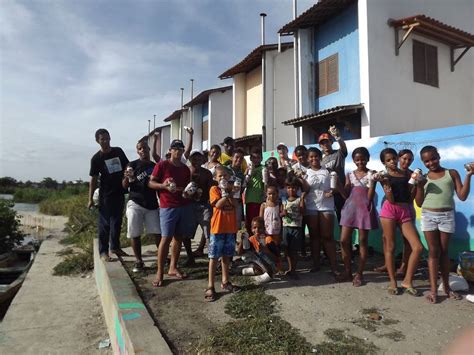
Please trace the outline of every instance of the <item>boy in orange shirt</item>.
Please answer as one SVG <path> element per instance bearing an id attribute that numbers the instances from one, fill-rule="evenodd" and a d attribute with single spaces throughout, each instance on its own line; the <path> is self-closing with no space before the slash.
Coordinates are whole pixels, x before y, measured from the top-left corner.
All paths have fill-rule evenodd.
<path id="1" fill-rule="evenodd" d="M 210 302 L 215 301 L 217 297 L 214 286 L 216 268 L 219 258 L 221 258 L 222 268 L 222 279 L 221 288 L 229 292 L 237 292 L 241 290 L 229 281 L 229 268 L 231 259 L 235 252 L 235 243 L 237 230 L 236 215 L 237 202 L 233 197 L 233 183 L 229 181 L 230 177 L 228 170 L 222 166 L 216 166 L 215 176 L 218 186 L 212 186 L 210 190 L 210 203 L 213 208 L 213 214 L 211 219 L 210 240 L 208 249 L 209 263 L 209 270 L 208 287 L 205 293 L 205 299 Z"/>

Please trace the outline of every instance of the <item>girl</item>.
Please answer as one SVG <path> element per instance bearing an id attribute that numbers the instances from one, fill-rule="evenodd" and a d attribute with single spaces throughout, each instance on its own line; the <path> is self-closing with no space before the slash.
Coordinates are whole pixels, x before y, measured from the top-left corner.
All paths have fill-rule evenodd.
<path id="1" fill-rule="evenodd" d="M 460 295 L 450 289 L 449 284 L 449 267 L 448 247 L 450 238 L 455 230 L 454 208 L 455 206 L 453 197 L 455 191 L 458 198 L 462 201 L 466 200 L 470 191 L 470 179 L 474 172 L 474 165 L 470 163 L 470 169 L 467 173 L 463 185 L 461 181 L 459 173 L 453 169 L 447 169 L 440 166 L 440 157 L 436 148 L 432 146 L 425 146 L 420 153 L 421 159 L 425 166 L 428 170 L 427 179 L 419 182 L 419 187 L 416 193 L 416 202 L 419 207 L 422 207 L 421 224 L 421 228 L 428 244 L 429 254 L 428 264 L 431 288 L 430 292 L 426 297 L 430 303 L 437 303 L 437 286 L 438 268 L 440 263 L 441 275 L 444 291 L 448 298 L 456 300 L 463 299 Z"/>
<path id="2" fill-rule="evenodd" d="M 401 284 L 403 290 L 410 295 L 415 296 L 419 295 L 418 291 L 413 288 L 412 279 L 417 266 L 420 255 L 423 249 L 413 222 L 413 216 L 409 205 L 412 203 L 415 191 L 414 185 L 409 185 L 409 175 L 398 168 L 398 156 L 396 151 L 391 148 L 386 148 L 380 152 L 380 160 L 385 165 L 388 175 L 380 179 L 386 198 L 382 206 L 380 214 L 380 218 L 383 230 L 383 234 L 385 239 L 384 250 L 385 261 L 389 275 L 391 285 L 387 288 L 390 295 L 399 295 L 395 273 L 394 256 L 396 231 L 396 227 L 399 226 L 403 234 L 410 244 L 412 251 L 408 261 L 407 270 L 405 277 Z"/>
<path id="3" fill-rule="evenodd" d="M 366 165 L 370 158 L 369 151 L 364 147 L 355 148 L 352 154 L 353 161 L 358 168 L 354 171 L 347 174 L 345 187 L 345 191 L 349 196 L 344 205 L 341 212 L 341 246 L 345 272 L 338 277 L 338 281 L 351 281 L 356 288 L 363 284 L 363 272 L 368 253 L 368 234 L 370 230 L 378 229 L 377 213 L 373 202 L 373 198 L 375 194 L 375 185 L 373 180 L 369 178 Z M 360 251 L 359 269 L 352 280 L 351 260 L 352 242 L 352 231 L 357 228 L 358 232 Z"/>
<path id="4" fill-rule="evenodd" d="M 281 206 L 279 199 L 278 190 L 276 186 L 271 185 L 266 187 L 266 201 L 262 204 L 260 208 L 260 212 L 259 216 L 264 218 L 265 226 L 265 231 L 267 235 L 272 237 L 274 242 L 278 245 L 280 244 L 281 224 L 281 216 L 280 218 Z"/>
<path id="5" fill-rule="evenodd" d="M 208 155 L 209 159 L 210 160 L 206 162 L 201 166 L 207 169 L 214 175 L 215 170 L 216 166 L 217 166 L 221 165 L 219 161 L 219 158 L 221 154 L 221 149 L 219 145 L 212 145 Z"/>
<path id="6" fill-rule="evenodd" d="M 276 186 L 277 184 L 277 178 L 278 162 L 276 158 L 275 157 L 271 157 L 266 160 L 265 164 L 265 168 L 263 171 L 263 181 L 265 185 L 265 186 L 272 185 Z"/>
<path id="7" fill-rule="evenodd" d="M 333 274 L 337 276 L 336 255 L 336 246 L 333 234 L 335 209 L 333 191 L 330 187 L 330 175 L 329 171 L 321 166 L 322 153 L 319 149 L 312 147 L 308 151 L 309 169 L 307 170 L 306 185 L 304 189 L 307 193 L 305 200 L 306 213 L 305 214 L 309 229 L 311 248 L 314 266 L 311 271 L 318 271 L 320 267 L 320 246 L 321 240 L 327 254 Z M 344 191 L 339 186 L 335 189 L 344 195 Z"/>
<path id="8" fill-rule="evenodd" d="M 398 152 L 400 170 L 410 175 L 413 173 L 409 168 L 412 163 L 414 159 L 414 153 L 409 149 L 403 149 Z M 402 233 L 403 247 L 402 258 L 402 262 L 396 272 L 399 277 L 405 275 L 408 261 L 411 251 L 410 245 L 407 240 Z M 385 264 L 381 266 L 374 269 L 374 271 L 379 272 L 387 272 L 387 268 Z M 410 208 L 412 215 L 414 221 L 416 218 L 416 214 L 412 201 Z"/>

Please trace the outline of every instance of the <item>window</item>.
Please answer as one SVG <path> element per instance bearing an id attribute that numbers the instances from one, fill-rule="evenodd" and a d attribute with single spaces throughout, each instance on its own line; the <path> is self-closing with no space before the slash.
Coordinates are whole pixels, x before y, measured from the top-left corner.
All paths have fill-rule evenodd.
<path id="1" fill-rule="evenodd" d="M 413 73 L 414 81 L 420 83 L 433 86 L 435 87 L 439 87 L 438 74 L 437 47 L 421 42 L 413 40 Z"/>
<path id="2" fill-rule="evenodd" d="M 337 53 L 323 60 L 318 63 L 318 74 L 317 72 L 318 80 L 318 97 L 320 97 L 339 91 L 338 80 L 338 55 Z"/>

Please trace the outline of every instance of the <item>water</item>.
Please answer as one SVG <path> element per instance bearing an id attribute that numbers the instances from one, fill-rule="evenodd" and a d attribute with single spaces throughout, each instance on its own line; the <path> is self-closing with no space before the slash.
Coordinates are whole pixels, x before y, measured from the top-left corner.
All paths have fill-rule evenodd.
<path id="1" fill-rule="evenodd" d="M 39 212 L 39 206 L 38 204 L 24 203 L 15 203 L 13 209 L 17 211 L 18 212 Z M 12 200 L 13 199 L 13 195 L 9 194 L 0 194 L 0 199 Z"/>

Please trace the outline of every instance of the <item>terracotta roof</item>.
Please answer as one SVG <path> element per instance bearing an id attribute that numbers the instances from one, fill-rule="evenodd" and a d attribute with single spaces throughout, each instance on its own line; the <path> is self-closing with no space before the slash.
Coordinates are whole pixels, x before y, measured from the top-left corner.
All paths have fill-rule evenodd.
<path id="1" fill-rule="evenodd" d="M 299 29 L 316 26 L 324 22 L 338 14 L 357 1 L 358 0 L 321 0 L 304 12 L 298 17 L 282 27 L 278 32 L 283 35 L 287 35 L 292 34 Z"/>
<path id="2" fill-rule="evenodd" d="M 262 137 L 262 135 L 260 134 L 253 134 L 255 135 L 250 135 L 237 138 L 234 139 L 235 143 L 241 143 L 252 140 L 257 139 L 261 139 Z"/>
<path id="3" fill-rule="evenodd" d="M 256 68 L 261 65 L 262 55 L 265 51 L 274 50 L 278 50 L 278 44 L 269 44 L 265 45 L 261 45 L 255 49 L 249 54 L 240 62 L 220 75 L 219 76 L 220 79 L 226 79 L 234 76 L 239 73 L 245 73 L 250 71 Z M 281 43 L 281 47 L 282 51 L 293 47 L 293 42 L 287 42 L 285 43 Z"/>
<path id="4" fill-rule="evenodd" d="M 302 126 L 306 122 L 310 121 L 314 119 L 323 119 L 336 114 L 347 113 L 351 111 L 356 110 L 363 108 L 363 104 L 356 104 L 352 105 L 338 106 L 328 109 L 296 118 L 282 122 L 285 125 Z"/>
<path id="5" fill-rule="evenodd" d="M 460 29 L 450 26 L 428 16 L 421 14 L 396 20 L 390 19 L 387 23 L 393 27 L 401 27 L 415 25 L 413 32 L 430 37 L 452 46 L 474 46 L 474 35 Z"/>
<path id="6" fill-rule="evenodd" d="M 174 111 L 171 115 L 164 119 L 164 122 L 169 122 L 173 120 L 181 118 L 180 117 L 182 112 L 188 110 L 183 108 L 184 109 L 179 109 Z"/>
<path id="7" fill-rule="evenodd" d="M 189 107 L 202 103 L 206 102 L 211 94 L 215 92 L 224 92 L 232 89 L 232 86 L 224 86 L 226 87 L 221 87 L 207 90 L 203 91 L 192 100 L 185 104 L 184 107 Z"/>

